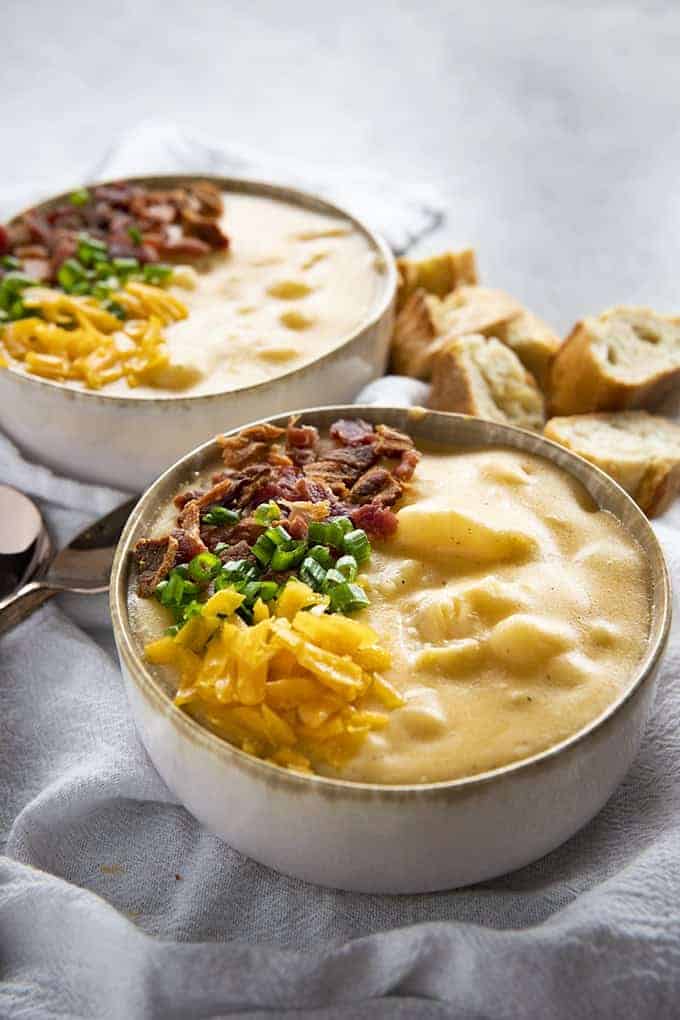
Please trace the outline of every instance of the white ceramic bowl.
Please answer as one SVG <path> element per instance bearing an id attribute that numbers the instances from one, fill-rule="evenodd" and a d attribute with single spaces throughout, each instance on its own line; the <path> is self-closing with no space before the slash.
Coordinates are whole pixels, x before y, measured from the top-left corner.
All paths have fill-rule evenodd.
<path id="1" fill-rule="evenodd" d="M 272 197 L 316 212 L 346 219 L 362 232 L 384 264 L 383 285 L 371 309 L 349 336 L 338 337 L 336 345 L 313 361 L 259 384 L 226 392 L 195 396 L 165 395 L 145 399 L 77 389 L 11 369 L 0 371 L 0 426 L 28 456 L 68 476 L 139 492 L 188 449 L 199 444 L 210 436 L 266 414 L 282 412 L 292 406 L 347 401 L 385 370 L 393 321 L 397 274 L 393 255 L 384 241 L 349 213 L 311 194 L 266 183 L 204 175 L 226 192 Z M 152 187 L 173 187 L 194 179 L 189 176 L 129 178 Z M 41 204 L 46 208 L 64 201 L 65 194 Z"/>
<path id="2" fill-rule="evenodd" d="M 641 544 L 649 560 L 652 585 L 652 624 L 646 651 L 625 692 L 598 717 L 569 739 L 527 760 L 466 779 L 410 786 L 381 786 L 297 774 L 253 758 L 208 732 L 173 704 L 162 684 L 143 661 L 128 619 L 131 548 L 147 532 L 157 512 L 196 471 L 218 462 L 218 448 L 213 441 L 190 453 L 169 470 L 145 493 L 129 520 L 116 554 L 111 585 L 111 611 L 115 636 L 132 712 L 149 754 L 167 785 L 201 822 L 241 852 L 280 871 L 323 885 L 368 892 L 414 893 L 463 886 L 491 878 L 530 863 L 563 843 L 599 811 L 627 772 L 638 749 L 653 696 L 656 675 L 667 638 L 671 612 L 669 579 L 661 550 L 646 518 L 625 492 L 603 472 L 559 446 L 529 432 L 463 416 L 403 409 L 349 406 L 299 412 L 306 423 L 324 428 L 340 417 L 358 415 L 375 423 L 382 421 L 409 432 L 415 439 L 459 447 L 500 446 L 516 448 L 548 459 L 579 480 L 600 506 L 612 512 Z M 288 416 L 270 419 L 284 425 Z"/>

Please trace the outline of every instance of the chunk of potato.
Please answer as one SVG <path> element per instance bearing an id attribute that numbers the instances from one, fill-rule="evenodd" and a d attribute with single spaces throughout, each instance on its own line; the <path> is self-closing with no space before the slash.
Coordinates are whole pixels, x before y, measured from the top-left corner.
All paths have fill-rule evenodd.
<path id="1" fill-rule="evenodd" d="M 573 647 L 576 643 L 576 635 L 570 624 L 529 613 L 517 613 L 499 622 L 493 629 L 489 638 L 489 645 L 494 655 L 512 669 L 520 672 L 534 669 L 545 663 L 554 656 Z"/>
<path id="2" fill-rule="evenodd" d="M 532 536 L 516 529 L 505 529 L 486 524 L 472 516 L 451 508 L 423 502 L 402 508 L 399 515 L 399 527 L 393 540 L 394 544 L 412 554 L 417 554 L 422 558 L 456 557 L 482 563 L 526 558 L 534 551 L 536 544 Z"/>

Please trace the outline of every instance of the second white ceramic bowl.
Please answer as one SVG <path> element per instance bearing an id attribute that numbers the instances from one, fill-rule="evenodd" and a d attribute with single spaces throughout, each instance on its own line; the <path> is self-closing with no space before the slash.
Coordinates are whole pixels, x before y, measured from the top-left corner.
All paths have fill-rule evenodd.
<path id="1" fill-rule="evenodd" d="M 397 273 L 394 257 L 384 241 L 349 213 L 314 195 L 266 183 L 204 175 L 227 193 L 249 194 L 281 200 L 309 210 L 350 221 L 365 236 L 383 265 L 382 288 L 367 316 L 349 336 L 338 337 L 336 346 L 308 364 L 253 386 L 225 392 L 197 396 L 166 395 L 150 398 L 120 396 L 100 391 L 80 390 L 10 369 L 0 372 L 0 427 L 30 457 L 68 476 L 133 492 L 140 491 L 187 450 L 213 435 L 264 415 L 283 412 L 290 407 L 351 400 L 364 385 L 383 374 L 386 367 L 394 313 Z M 150 187 L 171 188 L 196 178 L 170 176 L 133 178 Z M 48 207 L 64 200 L 64 195 L 43 203 Z"/>

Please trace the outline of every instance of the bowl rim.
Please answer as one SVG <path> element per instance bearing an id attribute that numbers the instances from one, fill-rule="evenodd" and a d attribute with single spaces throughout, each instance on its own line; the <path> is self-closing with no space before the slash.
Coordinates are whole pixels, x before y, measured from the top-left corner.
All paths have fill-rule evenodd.
<path id="1" fill-rule="evenodd" d="M 510 441 L 506 446 L 542 457 L 540 448 L 557 451 L 560 457 L 545 456 L 547 460 L 580 481 L 578 474 L 569 470 L 564 464 L 575 464 L 584 475 L 590 475 L 611 491 L 637 522 L 656 555 L 657 571 L 648 556 L 651 618 L 647 647 L 629 682 L 605 709 L 573 734 L 533 755 L 474 775 L 425 783 L 383 784 L 297 772 L 246 753 L 201 725 L 174 703 L 145 663 L 133 640 L 128 611 L 130 539 L 142 517 L 152 517 L 165 502 L 154 497 L 175 474 L 188 480 L 193 464 L 215 449 L 214 437 L 182 456 L 148 487 L 131 513 L 118 544 L 111 573 L 110 608 L 115 642 L 121 661 L 137 687 L 180 733 L 218 757 L 223 765 L 246 769 L 266 781 L 283 781 L 303 789 L 341 793 L 347 796 L 375 795 L 397 799 L 408 796 L 472 791 L 512 776 L 526 775 L 572 750 L 594 736 L 609 723 L 655 674 L 666 647 L 672 616 L 671 582 L 663 550 L 646 516 L 625 490 L 602 470 L 578 455 L 541 435 L 518 427 L 488 421 L 469 415 L 436 411 L 416 406 L 400 407 L 381 405 L 321 405 L 270 416 L 226 431 L 224 435 L 233 435 L 254 424 L 286 422 L 292 415 L 303 419 L 321 412 L 336 417 L 365 417 L 379 422 L 381 415 L 404 414 L 415 422 L 428 417 L 481 424 L 500 436 L 527 436 L 540 449 L 526 448 Z M 621 515 L 606 507 L 630 534 L 630 528 Z M 502 447 L 504 443 L 494 440 L 484 445 Z"/>
<path id="2" fill-rule="evenodd" d="M 349 333 L 341 337 L 321 355 L 263 381 L 243 387 L 200 394 L 161 393 L 157 396 L 137 397 L 97 390 L 80 389 L 61 382 L 30 375 L 11 365 L 5 370 L 21 384 L 68 394 L 69 399 L 104 402 L 122 406 L 135 406 L 191 402 L 192 406 L 199 402 L 233 397 L 254 395 L 268 386 L 323 364 L 366 331 L 377 326 L 388 312 L 396 298 L 398 275 L 395 256 L 384 238 L 352 213 L 319 195 L 299 188 L 260 179 L 196 173 L 192 174 L 150 174 L 82 183 L 76 187 L 90 188 L 113 185 L 120 181 L 162 187 L 171 187 L 203 180 L 216 184 L 222 191 L 268 198 L 348 221 L 364 235 L 385 266 L 384 285 L 364 316 Z M 37 208 L 50 208 L 65 201 L 76 188 L 71 189 L 38 201 L 14 214 L 7 222 L 12 223 L 27 212 Z"/>

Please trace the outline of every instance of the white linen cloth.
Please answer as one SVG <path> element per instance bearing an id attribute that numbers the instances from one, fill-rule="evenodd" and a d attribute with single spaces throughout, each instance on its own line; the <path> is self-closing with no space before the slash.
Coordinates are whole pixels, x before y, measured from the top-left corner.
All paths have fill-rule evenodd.
<path id="1" fill-rule="evenodd" d="M 668 1018 L 680 1016 L 680 693 L 677 688 L 680 645 L 674 629 L 654 711 L 642 749 L 628 777 L 599 816 L 564 846 L 529 868 L 469 890 L 409 897 L 357 895 L 312 887 L 248 861 L 201 828 L 177 803 L 156 774 L 134 732 L 108 633 L 85 634 L 52 602 L 0 640 L 2 735 L 0 739 L 0 817 L 5 857 L 0 858 L 0 1016 L 11 1018 L 160 1018 L 274 1017 L 563 1018 Z M 124 498 L 120 493 L 55 477 L 39 466 L 27 464 L 6 439 L 0 439 L 0 479 L 37 496 L 56 539 L 61 542 Z M 88 175 L 104 177 L 156 169 L 246 172 L 255 162 L 188 139 L 170 125 L 148 126 L 131 136 Z M 326 193 L 360 199 L 368 218 L 401 248 L 442 218 L 436 202 L 397 194 L 391 184 L 336 173 Z M 418 402 L 423 394 L 411 381 L 388 379 L 373 384 L 365 398 L 371 402 Z M 680 512 L 674 511 L 656 525 L 675 579 L 680 578 Z M 268 168 L 267 173 L 291 181 L 283 168 Z"/>

